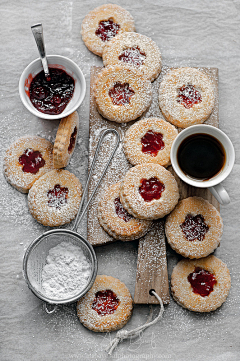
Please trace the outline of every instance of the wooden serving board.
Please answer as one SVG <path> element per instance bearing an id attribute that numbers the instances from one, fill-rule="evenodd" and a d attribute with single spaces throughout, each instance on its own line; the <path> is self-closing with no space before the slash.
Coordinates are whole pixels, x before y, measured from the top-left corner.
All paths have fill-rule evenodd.
<path id="1" fill-rule="evenodd" d="M 170 300 L 169 292 L 165 238 L 164 229 L 164 219 L 160 219 L 154 222 L 154 226 L 149 233 L 139 240 L 138 255 L 134 301 L 136 304 L 157 304 L 158 302 L 155 297 L 149 294 L 149 290 L 154 289 L 162 298 L 164 304 L 168 304 Z M 115 240 L 104 231 L 98 222 L 97 213 L 98 202 L 101 196 L 108 186 L 121 181 L 126 173 L 133 166 L 126 160 L 121 143 L 97 193 L 88 209 L 88 240 L 94 246 L 106 244 Z M 126 131 L 134 122 L 120 124 L 106 120 L 98 113 L 93 93 L 93 87 L 97 74 L 101 71 L 102 67 L 91 67 L 90 92 L 90 112 L 89 135 L 89 166 L 91 164 L 99 137 L 102 130 L 112 128 L 117 129 L 123 138 Z M 200 189 L 189 186 L 180 180 L 173 171 L 171 167 L 167 168 L 174 174 L 178 182 L 181 199 L 186 197 L 195 195 L 200 196 L 206 199 L 219 209 L 219 204 L 207 189 Z M 113 148 L 114 136 L 108 135 L 104 144 L 100 152 L 100 156 L 93 174 L 92 180 L 89 185 L 89 193 L 90 195 L 104 166 L 109 153 Z M 153 88 L 153 100 L 151 106 L 140 118 L 156 116 L 164 119 L 159 107 L 158 102 L 158 89 L 163 76 L 172 68 L 164 66 L 160 75 L 152 84 Z M 215 87 L 216 101 L 214 109 L 206 123 L 218 127 L 218 69 L 214 68 L 198 68 L 206 73 L 212 80 Z"/>

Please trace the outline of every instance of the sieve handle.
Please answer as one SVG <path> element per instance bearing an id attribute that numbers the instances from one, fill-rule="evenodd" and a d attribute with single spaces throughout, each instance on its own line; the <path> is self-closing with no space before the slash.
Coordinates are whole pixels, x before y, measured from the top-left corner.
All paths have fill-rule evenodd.
<path id="1" fill-rule="evenodd" d="M 50 305 L 50 304 L 45 302 L 43 305 L 43 308 L 44 310 L 47 314 L 51 314 L 55 312 L 57 308 L 57 305 Z"/>
<path id="2" fill-rule="evenodd" d="M 102 132 L 99 140 L 97 146 L 91 166 L 83 194 L 79 208 L 72 230 L 72 231 L 76 231 L 92 199 L 95 194 L 98 187 L 102 180 L 117 149 L 120 142 L 120 136 L 117 130 L 113 129 L 108 129 Z M 98 157 L 100 147 L 102 144 L 103 140 L 107 134 L 111 133 L 116 135 L 116 142 L 114 148 L 102 173 L 84 209 L 81 214 L 81 212 L 86 194 L 87 194 L 88 186 L 90 180 L 95 166 L 96 161 Z"/>

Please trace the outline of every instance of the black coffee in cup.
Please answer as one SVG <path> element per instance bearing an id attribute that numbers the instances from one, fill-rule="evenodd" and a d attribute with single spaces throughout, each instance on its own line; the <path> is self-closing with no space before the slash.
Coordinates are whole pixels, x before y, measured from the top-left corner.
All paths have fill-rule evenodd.
<path id="1" fill-rule="evenodd" d="M 188 176 L 195 179 L 200 180 L 208 180 L 218 174 L 224 166 L 226 161 L 226 154 L 224 148 L 218 139 L 208 134 L 202 133 L 197 133 L 189 136 L 184 139 L 179 146 L 177 152 L 177 159 L 179 166 L 184 173 Z"/>

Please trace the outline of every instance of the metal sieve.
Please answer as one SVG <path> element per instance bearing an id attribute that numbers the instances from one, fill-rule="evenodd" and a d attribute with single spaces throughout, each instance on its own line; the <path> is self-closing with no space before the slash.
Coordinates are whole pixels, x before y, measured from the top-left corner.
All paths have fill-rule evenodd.
<path id="1" fill-rule="evenodd" d="M 66 304 L 74 302 L 83 296 L 91 287 L 97 275 L 97 260 L 95 252 L 92 246 L 84 237 L 77 233 L 77 229 L 97 189 L 100 184 L 117 149 L 120 141 L 120 136 L 116 129 L 107 129 L 101 133 L 89 173 L 77 215 L 75 221 L 71 230 L 61 229 L 54 229 L 46 232 L 32 242 L 28 247 L 25 253 L 23 261 L 23 274 L 29 288 L 37 297 L 45 302 L 45 309 L 48 314 L 54 312 L 58 304 Z M 80 289 L 76 289 L 76 294 L 71 297 L 63 299 L 49 298 L 42 286 L 42 271 L 45 264 L 50 249 L 64 241 L 70 242 L 74 245 L 80 247 L 91 266 L 91 274 L 89 277 L 86 287 Z M 88 187 L 99 152 L 101 146 L 105 137 L 109 133 L 116 135 L 116 141 L 113 149 L 102 173 L 83 211 L 82 210 Z M 51 311 L 49 309 L 49 305 L 54 305 Z"/>

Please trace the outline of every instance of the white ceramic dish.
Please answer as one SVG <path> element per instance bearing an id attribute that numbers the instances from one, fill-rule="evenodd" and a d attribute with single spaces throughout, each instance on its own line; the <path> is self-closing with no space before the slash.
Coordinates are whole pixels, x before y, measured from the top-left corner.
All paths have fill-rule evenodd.
<path id="1" fill-rule="evenodd" d="M 72 99 L 70 101 L 67 106 L 61 114 L 55 115 L 51 115 L 43 113 L 37 110 L 33 105 L 30 100 L 29 90 L 30 84 L 32 80 L 39 72 L 43 70 L 42 64 L 40 58 L 37 59 L 30 63 L 24 70 L 20 78 L 19 83 L 19 91 L 20 97 L 25 107 L 34 115 L 40 118 L 51 120 L 60 119 L 67 116 L 75 111 L 79 107 L 83 100 L 85 96 L 86 90 L 86 82 L 83 74 L 80 68 L 71 60 L 63 56 L 55 55 L 49 55 L 47 57 L 49 68 L 59 68 L 63 70 L 72 77 L 75 81 L 75 87 Z"/>

